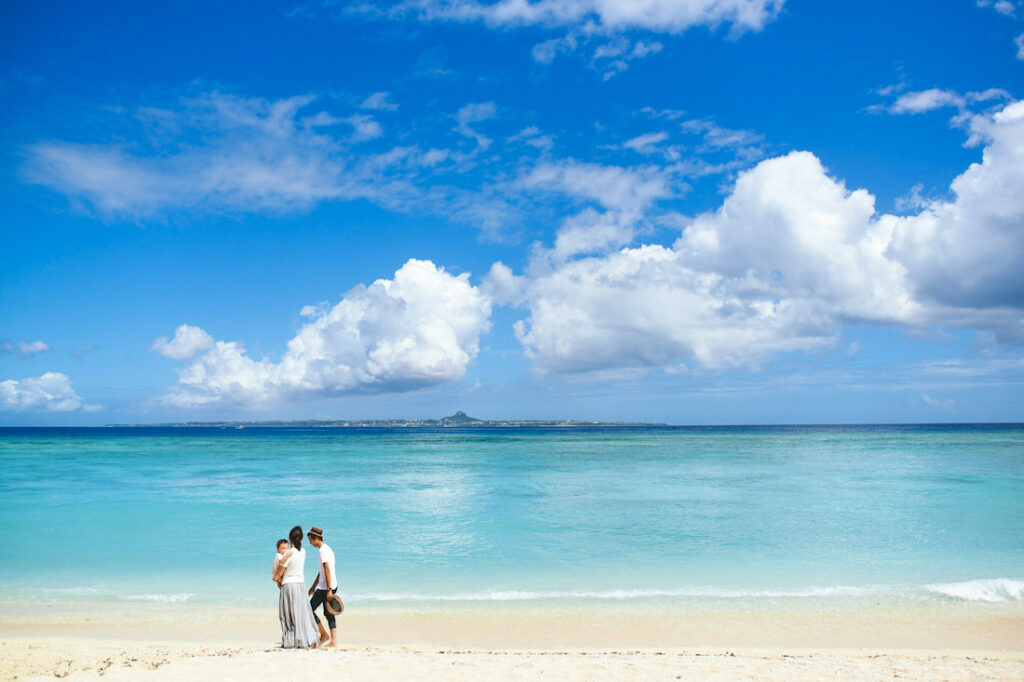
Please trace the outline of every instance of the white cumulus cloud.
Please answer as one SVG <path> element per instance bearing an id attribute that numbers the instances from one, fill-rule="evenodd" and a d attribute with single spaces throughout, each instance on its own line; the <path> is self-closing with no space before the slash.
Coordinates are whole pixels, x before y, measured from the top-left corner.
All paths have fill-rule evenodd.
<path id="1" fill-rule="evenodd" d="M 617 248 L 632 242 L 635 236 L 635 226 L 638 215 L 617 211 L 600 212 L 588 207 L 581 212 L 564 220 L 557 234 L 553 254 L 556 259 L 563 259 L 579 254 L 600 252 L 610 248 Z"/>
<path id="2" fill-rule="evenodd" d="M 874 221 L 874 198 L 865 190 L 850 191 L 828 175 L 818 159 L 809 152 L 795 152 L 763 162 L 739 176 L 733 191 L 718 211 L 697 217 L 674 245 L 682 264 L 692 269 L 726 277 L 736 292 L 767 301 L 784 298 L 806 303 L 827 305 L 830 311 L 853 318 L 879 320 L 905 319 L 914 308 L 907 295 L 903 267 L 885 256 L 893 227 L 891 220 Z"/>
<path id="3" fill-rule="evenodd" d="M 890 254 L 908 267 L 917 297 L 946 306 L 989 311 L 1024 308 L 1024 195 L 1020 190 L 1024 185 L 1024 102 L 1014 102 L 990 117 L 978 117 L 973 121 L 972 134 L 986 142 L 981 162 L 973 164 L 951 183 L 954 199 L 933 201 L 919 214 L 896 220 Z M 1002 332 L 1012 335 L 1022 333 L 1020 321 Z"/>
<path id="4" fill-rule="evenodd" d="M 534 278 L 527 287 L 530 319 L 517 325 L 517 333 L 528 353 L 541 367 L 555 371 L 574 371 L 630 366 L 664 366 L 686 357 L 696 357 L 703 365 L 716 367 L 749 364 L 778 351 L 806 349 L 827 343 L 835 332 L 828 319 L 798 302 L 780 303 L 746 298 L 734 292 L 723 278 L 685 268 L 673 250 L 656 244 L 620 250 L 605 256 L 571 261 L 545 275 Z"/>
<path id="5" fill-rule="evenodd" d="M 182 324 L 176 328 L 173 339 L 169 340 L 165 337 L 159 337 L 151 343 L 149 350 L 169 358 L 178 360 L 190 358 L 200 351 L 211 347 L 214 342 L 213 338 L 204 330 L 198 327 Z"/>
<path id="6" fill-rule="evenodd" d="M 38 377 L 31 377 L 18 380 L 10 380 L 0 381 L 0 409 L 7 411 L 39 411 L 66 412 L 79 410 L 90 411 L 101 409 L 99 405 L 86 404 L 80 396 L 75 392 L 67 375 L 56 372 L 48 372 Z"/>
<path id="7" fill-rule="evenodd" d="M 814 154 L 799 151 L 765 161 L 742 173 L 720 208 L 692 219 L 671 247 L 653 244 L 586 256 L 587 249 L 564 247 L 564 260 L 535 262 L 521 277 L 499 263 L 492 270 L 488 284 L 500 297 L 527 307 L 528 316 L 515 327 L 522 344 L 539 367 L 556 372 L 637 366 L 671 367 L 693 358 L 702 367 L 754 366 L 775 353 L 837 346 L 844 323 L 892 324 L 912 328 L 971 328 L 992 332 L 999 340 L 1024 344 L 1024 193 L 1024 103 L 1013 103 L 990 115 L 973 117 L 970 134 L 985 142 L 982 158 L 952 182 L 950 200 L 926 200 L 916 215 L 902 216 L 876 213 L 874 197 L 865 189 L 850 189 L 829 174 Z"/>
<path id="8" fill-rule="evenodd" d="M 340 302 L 328 309 L 315 309 L 316 314 L 288 344 L 287 351 L 279 362 L 250 358 L 241 343 L 219 341 L 179 372 L 179 380 L 166 397 L 167 404 L 193 406 L 214 403 L 266 404 L 286 399 L 360 392 L 395 392 L 427 387 L 462 378 L 479 350 L 479 337 L 490 329 L 491 298 L 469 282 L 469 274 L 453 275 L 427 261 L 411 259 L 390 278 L 351 290 Z"/>

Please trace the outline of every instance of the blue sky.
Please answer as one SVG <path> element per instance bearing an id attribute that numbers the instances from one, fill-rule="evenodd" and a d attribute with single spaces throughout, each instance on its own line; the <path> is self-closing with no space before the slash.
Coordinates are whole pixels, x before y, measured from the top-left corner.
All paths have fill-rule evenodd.
<path id="1" fill-rule="evenodd" d="M 1007 1 L 842 4 L 785 0 L 369 0 L 363 3 L 7 3 L 0 12 L 0 134 L 3 247 L 0 251 L 0 424 L 92 424 L 223 419 L 437 417 L 459 409 L 487 418 L 556 418 L 711 423 L 1018 421 L 1024 419 L 1024 135 L 1024 3 Z"/>

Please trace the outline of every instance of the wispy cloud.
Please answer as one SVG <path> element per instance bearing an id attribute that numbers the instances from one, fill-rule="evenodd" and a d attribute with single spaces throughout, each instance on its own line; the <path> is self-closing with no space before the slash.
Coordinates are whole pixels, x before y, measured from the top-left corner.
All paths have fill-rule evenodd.
<path id="1" fill-rule="evenodd" d="M 629 34 L 679 35 L 694 27 L 705 26 L 714 30 L 723 25 L 729 27 L 729 36 L 735 38 L 748 31 L 760 31 L 779 14 L 785 0 L 621 0 L 499 0 L 493 3 L 474 0 L 404 0 L 397 2 L 370 1 L 350 5 L 348 12 L 373 19 L 410 20 L 425 22 L 476 23 L 495 29 L 508 29 L 528 27 L 567 31 L 564 35 L 544 40 L 533 47 L 531 53 L 536 63 L 549 64 L 559 56 L 585 50 L 589 66 L 607 80 L 627 70 L 631 62 L 661 52 L 664 44 L 654 39 L 635 39 Z"/>
<path id="2" fill-rule="evenodd" d="M 524 198 L 525 184 L 508 180 L 558 161 L 557 138 L 534 125 L 522 126 L 523 115 L 501 109 L 495 101 L 475 102 L 414 122 L 391 120 L 386 129 L 371 112 L 389 112 L 389 98 L 382 91 L 363 98 L 358 111 L 337 100 L 304 95 L 275 100 L 244 97 L 214 91 L 138 108 L 108 108 L 117 141 L 73 142 L 47 139 L 28 146 L 22 177 L 66 196 L 73 206 L 107 220 L 160 221 L 197 214 L 302 213 L 323 202 L 367 200 L 392 211 L 436 215 L 475 227 L 483 238 L 502 241 L 546 208 Z M 731 173 L 755 160 L 761 136 L 720 126 L 707 118 L 600 147 L 605 150 L 617 150 L 634 158 L 600 164 L 610 169 L 628 167 L 639 153 L 649 157 L 636 173 L 650 176 L 655 168 L 671 179 L 677 194 L 686 190 L 682 178 Z M 689 155 L 670 136 L 700 138 Z M 675 112 L 652 112 L 649 116 L 676 119 Z M 411 125 L 419 142 L 409 144 Z M 506 140 L 496 149 L 493 139 Z M 625 225 L 621 215 L 612 222 Z M 602 219 L 605 231 L 612 224 Z"/>
<path id="3" fill-rule="evenodd" d="M 358 183 L 345 183 L 342 171 L 345 167 L 340 140 L 319 131 L 330 120 L 298 116 L 314 99 L 304 96 L 272 101 L 213 93 L 183 100 L 183 109 L 170 114 L 173 124 L 184 132 L 164 149 L 147 150 L 136 144 L 81 144 L 53 141 L 42 142 L 29 146 L 29 158 L 22 170 L 24 178 L 85 202 L 106 217 L 147 217 L 185 206 L 203 205 L 215 210 L 237 210 L 270 209 L 287 211 L 310 206 L 315 200 L 359 194 Z M 195 136 L 206 144 L 188 144 Z"/>
<path id="4" fill-rule="evenodd" d="M 627 0 L 540 0 L 526 3 L 519 0 L 500 0 L 496 2 L 483 2 L 476 0 L 406 0 L 386 6 L 381 3 L 367 2 L 354 7 L 352 11 L 390 16 L 396 18 L 410 17 L 423 21 L 477 22 L 497 28 L 535 25 L 546 27 L 576 27 L 593 32 L 611 33 L 620 31 L 641 30 L 660 33 L 681 33 L 695 26 L 710 26 L 729 25 L 734 34 L 749 30 L 758 31 L 775 18 L 782 7 L 784 0 L 649 0 L 642 2 Z"/>
<path id="5" fill-rule="evenodd" d="M 668 133 L 661 131 L 659 132 L 646 133 L 630 139 L 623 143 L 622 147 L 629 149 L 644 155 L 649 155 L 663 152 L 662 143 L 666 141 L 669 137 Z"/>
<path id="6" fill-rule="evenodd" d="M 990 8 L 1007 19 L 1019 20 L 1023 18 L 1022 9 L 1024 5 L 1020 0 L 976 0 L 977 7 Z M 1016 37 L 1014 42 L 1017 50 L 1016 58 L 1024 60 L 1024 32 Z"/>
<path id="7" fill-rule="evenodd" d="M 369 114 L 335 115 L 308 94 L 274 101 L 213 92 L 180 99 L 173 108 L 142 107 L 132 115 L 141 132 L 133 140 L 121 131 L 116 142 L 88 144 L 51 140 L 28 145 L 22 178 L 65 195 L 76 206 L 110 220 L 164 220 L 175 213 L 217 212 L 302 212 L 321 202 L 365 199 L 399 212 L 426 211 L 477 225 L 483 232 L 497 234 L 509 213 L 500 199 L 482 192 L 479 187 L 445 183 L 446 178 L 465 185 L 464 171 L 473 166 L 473 155 L 448 147 L 387 146 L 384 128 Z M 455 114 L 458 135 L 472 138 L 478 151 L 489 147 L 491 140 L 471 126 L 496 116 L 494 103 L 468 105 Z M 386 110 L 387 100 L 378 93 L 367 99 L 379 110 Z M 363 146 L 371 142 L 377 145 L 366 152 Z"/>
<path id="8" fill-rule="evenodd" d="M 680 127 L 685 133 L 701 136 L 702 141 L 697 150 L 704 152 L 722 150 L 729 150 L 739 157 L 746 159 L 755 159 L 763 156 L 761 146 L 764 141 L 764 136 L 746 130 L 732 129 L 721 126 L 711 119 L 695 119 L 681 122 Z"/>
<path id="9" fill-rule="evenodd" d="M 603 72 L 602 77 L 607 80 L 626 71 L 632 61 L 656 54 L 664 48 L 663 44 L 656 41 L 645 41 L 639 40 L 634 42 L 621 37 L 617 37 L 599 45 L 594 49 L 591 59 L 591 65 Z"/>
<path id="10" fill-rule="evenodd" d="M 991 88 L 981 91 L 962 93 L 947 89 L 935 88 L 903 92 L 904 88 L 897 89 L 885 88 L 876 91 L 885 97 L 902 91 L 895 100 L 887 104 L 874 104 L 864 110 L 870 113 L 887 113 L 897 115 L 913 115 L 945 109 L 956 109 L 955 113 L 949 121 L 952 126 L 969 130 L 971 134 L 966 142 L 966 146 L 976 146 L 985 140 L 984 132 L 980 128 L 987 126 L 992 115 L 1014 99 L 1008 91 L 1000 88 Z"/>
<path id="11" fill-rule="evenodd" d="M 924 403 L 931 407 L 939 408 L 949 410 L 953 408 L 955 402 L 952 398 L 944 399 L 935 397 L 927 393 L 922 393 L 920 397 Z"/>
<path id="12" fill-rule="evenodd" d="M 471 127 L 470 123 L 477 123 L 496 118 L 497 112 L 494 102 L 468 104 L 461 108 L 455 116 L 457 123 L 455 130 L 461 135 L 474 140 L 478 148 L 483 151 L 487 150 L 491 144 L 491 139 Z"/>
<path id="13" fill-rule="evenodd" d="M 88 354 L 93 352 L 99 348 L 96 344 L 86 344 L 76 348 L 72 351 L 72 355 L 77 358 L 82 357 Z"/>
<path id="14" fill-rule="evenodd" d="M 589 66 L 600 73 L 604 81 L 608 80 L 626 71 L 631 62 L 659 53 L 665 46 L 659 41 L 630 40 L 622 36 L 610 37 L 589 32 L 570 32 L 568 35 L 543 41 L 532 48 L 533 60 L 541 64 L 550 64 L 559 56 L 572 54 L 578 51 L 589 52 Z"/>
<path id="15" fill-rule="evenodd" d="M 0 346 L 0 350 L 9 353 L 15 353 L 23 357 L 27 357 L 51 350 L 51 347 L 46 343 L 40 340 L 30 342 L 22 341 L 15 343 L 9 340 L 4 340 Z"/>
<path id="16" fill-rule="evenodd" d="M 377 92 L 366 97 L 359 106 L 363 109 L 390 111 L 395 111 L 399 109 L 398 105 L 392 102 L 390 98 L 390 93 L 386 92 Z"/>
<path id="17" fill-rule="evenodd" d="M 383 129 L 379 123 L 370 116 L 362 114 L 356 114 L 343 120 L 353 127 L 354 131 L 347 141 L 354 143 L 362 142 L 378 138 L 384 135 Z"/>
<path id="18" fill-rule="evenodd" d="M 537 126 L 530 126 L 523 129 L 514 135 L 506 138 L 506 142 L 511 143 L 521 142 L 542 151 L 549 151 L 554 145 L 554 137 L 551 135 L 545 135 Z"/>

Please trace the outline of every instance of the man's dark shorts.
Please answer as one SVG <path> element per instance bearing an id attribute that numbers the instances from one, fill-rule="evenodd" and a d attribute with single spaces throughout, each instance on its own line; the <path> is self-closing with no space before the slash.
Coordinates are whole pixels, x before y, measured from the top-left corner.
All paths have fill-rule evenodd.
<path id="1" fill-rule="evenodd" d="M 319 626 L 320 620 L 316 613 L 317 608 L 323 605 L 323 611 L 330 629 L 336 629 L 336 616 L 328 612 L 325 602 L 327 598 L 327 590 L 317 589 L 311 599 L 310 604 L 314 614 L 314 618 Z"/>

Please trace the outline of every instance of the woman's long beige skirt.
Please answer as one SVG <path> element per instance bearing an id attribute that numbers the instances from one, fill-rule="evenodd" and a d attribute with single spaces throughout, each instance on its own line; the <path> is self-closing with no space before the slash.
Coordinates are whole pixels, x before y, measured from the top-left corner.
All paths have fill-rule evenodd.
<path id="1" fill-rule="evenodd" d="M 319 634 L 304 584 L 298 583 L 285 583 L 280 590 L 279 614 L 282 631 L 282 648 L 311 648 L 319 641 Z"/>

